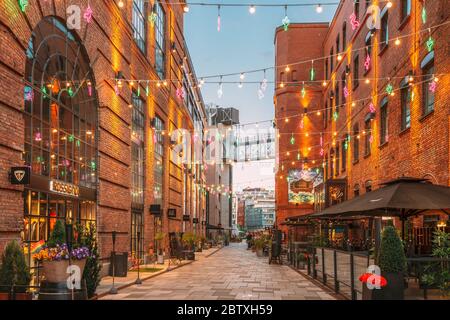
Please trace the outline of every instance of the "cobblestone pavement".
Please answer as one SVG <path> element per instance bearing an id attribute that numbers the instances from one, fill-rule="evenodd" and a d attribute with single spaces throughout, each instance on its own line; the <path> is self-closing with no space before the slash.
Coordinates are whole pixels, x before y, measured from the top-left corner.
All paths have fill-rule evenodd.
<path id="1" fill-rule="evenodd" d="M 141 285 L 135 285 L 119 291 L 118 295 L 109 295 L 102 298 L 118 300 L 124 299 L 155 300 L 248 300 L 268 299 L 273 300 L 326 300 L 334 298 L 324 290 L 303 277 L 287 266 L 269 265 L 267 258 L 258 258 L 253 252 L 246 250 L 246 243 L 240 244 L 231 244 L 211 256 L 148 280 Z"/>

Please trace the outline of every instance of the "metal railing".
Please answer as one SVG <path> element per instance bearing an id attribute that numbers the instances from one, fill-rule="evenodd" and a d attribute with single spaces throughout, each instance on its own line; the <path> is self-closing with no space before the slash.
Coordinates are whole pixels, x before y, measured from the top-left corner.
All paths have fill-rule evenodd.
<path id="1" fill-rule="evenodd" d="M 337 293 L 342 295 L 352 300 L 362 300 L 362 284 L 359 280 L 359 277 L 366 272 L 368 266 L 374 263 L 367 252 L 349 252 L 336 249 L 317 247 L 312 247 L 307 260 L 307 273 L 313 278 L 322 281 L 323 284 L 331 288 Z"/>

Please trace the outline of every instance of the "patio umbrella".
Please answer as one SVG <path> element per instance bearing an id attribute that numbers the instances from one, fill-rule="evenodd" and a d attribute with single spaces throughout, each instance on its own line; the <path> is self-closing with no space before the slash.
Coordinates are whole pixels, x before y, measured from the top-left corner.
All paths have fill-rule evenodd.
<path id="1" fill-rule="evenodd" d="M 421 213 L 428 210 L 441 210 L 448 214 L 445 210 L 450 208 L 450 187 L 430 184 L 424 179 L 403 177 L 392 181 L 384 183 L 382 188 L 375 190 L 328 208 L 320 212 L 312 215 L 319 218 L 328 218 L 357 215 L 372 216 L 398 216 L 403 221 L 410 217 Z"/>

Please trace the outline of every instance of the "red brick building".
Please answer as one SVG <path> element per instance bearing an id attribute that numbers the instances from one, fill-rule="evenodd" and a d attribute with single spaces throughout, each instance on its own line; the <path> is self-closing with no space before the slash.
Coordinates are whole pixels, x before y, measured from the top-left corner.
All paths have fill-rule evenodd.
<path id="1" fill-rule="evenodd" d="M 350 198 L 379 187 L 380 183 L 403 176 L 426 178 L 435 184 L 450 185 L 450 127 L 449 91 L 450 87 L 448 38 L 450 34 L 449 12 L 446 8 L 448 1 L 395 0 L 390 8 L 385 1 L 372 1 L 379 9 L 379 28 L 369 29 L 367 23 L 372 21 L 373 15 L 366 13 L 372 2 L 344 0 L 340 3 L 331 24 L 290 24 L 288 31 L 278 28 L 275 35 L 276 57 L 277 73 L 277 88 L 275 94 L 276 124 L 281 133 L 279 147 L 280 163 L 285 165 L 277 175 L 277 221 L 279 225 L 287 217 L 314 212 L 313 205 L 289 205 L 286 179 L 287 169 L 300 167 L 295 152 L 286 153 L 293 147 L 284 133 L 300 133 L 300 140 L 295 140 L 295 145 L 304 148 L 311 144 L 315 145 L 312 150 L 313 157 L 319 157 L 323 170 L 324 184 L 316 186 L 314 192 L 316 211 L 337 202 Z M 303 130 L 300 125 L 305 106 L 299 99 L 299 91 L 305 80 L 306 95 L 312 108 L 304 119 Z M 446 218 L 438 213 L 431 213 L 414 221 L 418 224 Z M 294 63 L 313 59 L 317 82 L 308 82 L 312 63 Z M 290 64 L 289 79 L 285 80 L 285 64 Z M 318 135 L 323 137 L 322 143 L 313 138 Z M 282 82 L 292 81 L 294 89 Z M 311 130 L 307 126 L 307 122 L 312 124 Z M 321 111 L 314 113 L 315 107 Z M 322 148 L 323 156 L 318 155 Z"/>
<path id="2" fill-rule="evenodd" d="M 26 248 L 40 240 L 46 240 L 56 220 L 61 219 L 74 223 L 96 222 L 102 258 L 108 258 L 112 248 L 112 232 L 117 231 L 116 250 L 145 256 L 154 245 L 155 232 L 164 231 L 166 248 L 170 233 L 188 231 L 204 233 L 205 220 L 204 179 L 200 161 L 184 165 L 171 149 L 174 138 L 169 136 L 177 129 L 197 130 L 201 133 L 206 123 L 203 102 L 183 35 L 183 5 L 178 2 L 130 0 L 121 9 L 115 1 L 89 1 L 94 16 L 89 23 L 85 16 L 88 1 L 70 1 L 81 9 L 80 29 L 69 29 L 66 23 L 72 16 L 65 13 L 77 9 L 67 8 L 62 1 L 31 1 L 22 9 L 16 0 L 0 1 L 0 253 L 6 242 L 15 239 L 22 240 Z M 9 175 L 13 166 L 31 168 L 30 184 L 12 186 Z"/>

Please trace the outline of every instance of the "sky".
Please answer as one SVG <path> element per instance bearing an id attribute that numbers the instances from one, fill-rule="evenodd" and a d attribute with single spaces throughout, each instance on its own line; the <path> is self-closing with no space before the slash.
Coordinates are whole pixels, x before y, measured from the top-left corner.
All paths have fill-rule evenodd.
<path id="1" fill-rule="evenodd" d="M 280 26 L 285 14 L 284 7 L 258 7 L 257 4 L 278 3 L 282 4 L 303 3 L 324 3 L 337 2 L 337 0 L 254 0 L 201 0 L 205 3 L 255 3 L 257 12 L 251 16 L 247 7 L 221 7 L 221 31 L 217 32 L 217 7 L 191 5 L 190 10 L 185 16 L 185 35 L 196 73 L 198 78 L 229 73 L 238 73 L 256 69 L 262 69 L 274 66 L 274 36 L 276 27 Z M 243 88 L 238 88 L 237 84 L 224 84 L 222 99 L 217 96 L 218 83 L 206 83 L 202 88 L 202 94 L 206 104 L 212 103 L 225 107 L 234 107 L 240 111 L 240 124 L 251 123 L 257 121 L 272 120 L 274 116 L 273 96 L 274 88 L 272 84 L 268 85 L 264 98 L 260 100 L 257 94 L 258 84 L 244 84 Z M 267 163 L 236 164 L 234 177 L 235 189 L 247 186 L 257 187 L 262 186 L 274 186 L 273 173 L 267 172 Z M 317 14 L 314 7 L 288 7 L 287 15 L 292 23 L 299 22 L 324 22 L 331 21 L 337 6 L 323 6 L 323 13 Z M 245 81 L 262 81 L 265 75 L 261 72 L 254 74 L 246 74 Z M 222 81 L 239 81 L 239 75 L 228 77 L 224 77 Z M 273 70 L 267 70 L 266 77 L 269 81 L 273 81 Z M 219 78 L 205 80 L 219 82 Z M 250 179 L 255 176 L 259 179 Z"/>

